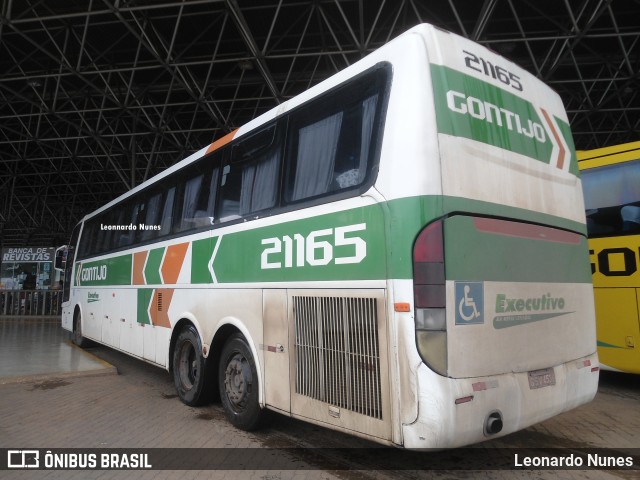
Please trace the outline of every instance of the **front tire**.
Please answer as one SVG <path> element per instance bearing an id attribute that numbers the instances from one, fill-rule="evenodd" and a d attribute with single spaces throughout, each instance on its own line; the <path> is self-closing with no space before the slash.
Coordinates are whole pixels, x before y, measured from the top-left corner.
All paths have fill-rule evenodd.
<path id="1" fill-rule="evenodd" d="M 76 311 L 73 322 L 73 328 L 71 340 L 77 346 L 83 348 L 89 346 L 89 340 L 84 337 L 82 331 L 82 321 L 80 312 Z"/>
<path id="2" fill-rule="evenodd" d="M 207 395 L 206 384 L 206 361 L 202 354 L 202 344 L 198 333 L 193 325 L 189 325 L 180 332 L 175 345 L 172 363 L 174 382 L 178 395 L 182 402 L 191 406 L 196 406 L 205 403 Z"/>
<path id="3" fill-rule="evenodd" d="M 234 426 L 246 431 L 254 430 L 260 426 L 264 413 L 259 404 L 258 397 L 258 378 L 256 365 L 247 342 L 241 334 L 235 334 L 230 337 L 223 348 L 219 364 L 218 381 L 221 401 L 227 417 Z"/>

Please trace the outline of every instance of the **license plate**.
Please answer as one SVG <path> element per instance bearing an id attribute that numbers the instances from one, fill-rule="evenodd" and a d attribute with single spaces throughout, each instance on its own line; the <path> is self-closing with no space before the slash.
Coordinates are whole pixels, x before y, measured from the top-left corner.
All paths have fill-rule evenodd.
<path id="1" fill-rule="evenodd" d="M 530 389 L 537 389 L 549 386 L 555 385 L 555 374 L 553 368 L 547 368 L 528 372 L 528 378 Z"/>

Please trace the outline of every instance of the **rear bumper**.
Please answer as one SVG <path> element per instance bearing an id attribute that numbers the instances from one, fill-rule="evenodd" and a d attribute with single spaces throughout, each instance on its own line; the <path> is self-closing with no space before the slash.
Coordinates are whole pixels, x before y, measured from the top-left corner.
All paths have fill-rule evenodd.
<path id="1" fill-rule="evenodd" d="M 418 418 L 413 424 L 403 426 L 403 444 L 405 448 L 414 449 L 451 448 L 475 443 L 509 434 L 591 401 L 596 394 L 598 383 L 598 357 L 596 353 L 586 357 L 559 365 L 554 367 L 555 385 L 534 389 L 529 388 L 528 372 L 506 374 L 487 377 L 463 379 L 452 379 L 439 376 L 423 364 L 417 369 L 418 385 Z M 489 435 L 485 433 L 487 418 L 498 411 L 503 423 L 500 433 Z M 466 399 L 463 403 L 456 404 L 455 399 Z"/>

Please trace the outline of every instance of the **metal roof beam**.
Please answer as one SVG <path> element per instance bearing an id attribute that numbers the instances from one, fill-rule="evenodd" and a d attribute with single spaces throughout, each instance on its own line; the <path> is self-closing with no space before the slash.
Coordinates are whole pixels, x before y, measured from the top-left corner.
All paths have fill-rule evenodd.
<path id="1" fill-rule="evenodd" d="M 279 104 L 282 100 L 282 96 L 274 81 L 270 71 L 265 61 L 263 53 L 258 47 L 242 12 L 236 0 L 225 0 L 226 4 L 237 27 L 252 56 L 256 63 L 256 67 L 258 68 L 275 100 Z"/>

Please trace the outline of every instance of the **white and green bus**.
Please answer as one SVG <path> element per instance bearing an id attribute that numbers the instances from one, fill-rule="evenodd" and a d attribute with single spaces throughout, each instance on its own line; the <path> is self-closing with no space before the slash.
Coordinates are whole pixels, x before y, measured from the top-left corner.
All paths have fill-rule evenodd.
<path id="1" fill-rule="evenodd" d="M 429 25 L 419 25 L 334 76 L 259 117 L 83 218 L 74 230 L 67 255 L 62 324 L 78 345 L 92 339 L 171 371 L 180 399 L 189 406 L 203 403 L 218 391 L 230 422 L 243 429 L 256 429 L 266 409 L 384 443 L 413 449 L 455 447 L 505 435 L 592 400 L 598 381 L 593 299 L 581 185 L 567 117 L 559 96 L 523 69 L 471 41 Z"/>

